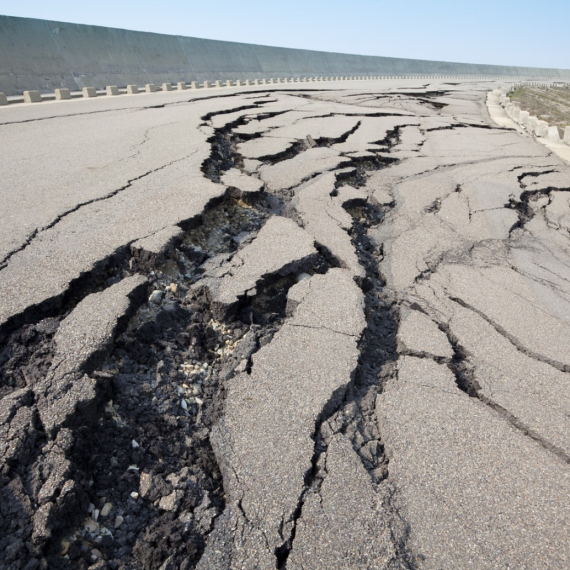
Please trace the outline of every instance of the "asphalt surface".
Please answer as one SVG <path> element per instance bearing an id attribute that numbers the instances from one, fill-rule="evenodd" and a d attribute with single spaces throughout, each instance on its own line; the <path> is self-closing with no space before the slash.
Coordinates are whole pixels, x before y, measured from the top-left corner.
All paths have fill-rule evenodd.
<path id="1" fill-rule="evenodd" d="M 0 109 L 1 204 L 0 261 L 0 568 L 199 568 L 538 569 L 570 567 L 570 241 L 570 168 L 564 160 L 509 123 L 494 105 L 491 119 L 486 102 L 492 82 L 400 80 L 215 89 L 12 106 Z"/>

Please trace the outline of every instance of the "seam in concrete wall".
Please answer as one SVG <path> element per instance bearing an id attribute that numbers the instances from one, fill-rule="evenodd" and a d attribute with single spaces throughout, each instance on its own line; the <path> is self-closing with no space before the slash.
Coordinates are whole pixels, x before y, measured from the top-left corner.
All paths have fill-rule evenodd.
<path id="1" fill-rule="evenodd" d="M 143 66 L 139 56 L 134 47 L 132 44 L 130 37 L 130 33 L 126 35 L 127 41 L 131 47 L 135 56 L 136 57 L 142 72 L 143 73 L 145 77 L 146 83 L 150 83 L 147 72 L 146 71 Z"/>
<path id="2" fill-rule="evenodd" d="M 179 44 L 181 49 L 184 54 L 189 65 L 192 70 L 193 73 L 196 77 L 198 81 L 202 80 L 196 72 L 188 55 L 181 40 L 181 36 L 176 36 L 178 43 Z"/>
<path id="3" fill-rule="evenodd" d="M 46 20 L 45 24 L 51 37 L 51 39 L 56 49 L 61 56 L 62 59 L 65 63 L 74 82 L 77 89 L 80 89 L 77 83 L 75 76 L 72 71 L 70 66 L 56 41 L 54 37 L 54 34 L 47 21 Z"/>

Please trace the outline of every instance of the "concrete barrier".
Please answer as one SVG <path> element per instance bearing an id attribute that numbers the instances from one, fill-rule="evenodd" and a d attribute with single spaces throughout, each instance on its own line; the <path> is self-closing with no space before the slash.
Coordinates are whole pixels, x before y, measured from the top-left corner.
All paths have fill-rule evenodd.
<path id="1" fill-rule="evenodd" d="M 530 116 L 530 113 L 526 111 L 521 111 L 519 115 L 518 122 L 522 125 L 526 125 Z"/>
<path id="2" fill-rule="evenodd" d="M 97 97 L 97 93 L 95 87 L 83 87 L 82 90 L 82 96 L 85 98 L 90 98 Z"/>
<path id="3" fill-rule="evenodd" d="M 203 86 L 204 89 L 206 89 L 210 88 L 210 83 L 208 81 L 204 81 Z"/>
<path id="4" fill-rule="evenodd" d="M 560 142 L 561 140 L 560 131 L 562 130 L 557 126 L 550 126 L 547 133 L 546 137 L 550 140 L 554 142 Z"/>
<path id="5" fill-rule="evenodd" d="M 527 122 L 527 127 L 528 125 L 530 132 L 534 132 L 536 127 L 538 126 L 539 120 L 537 117 L 533 116 L 529 116 Z"/>
<path id="6" fill-rule="evenodd" d="M 233 85 L 232 81 L 230 80 L 228 80 L 225 82 L 225 86 L 228 87 L 232 87 Z"/>
<path id="7" fill-rule="evenodd" d="M 570 126 L 566 126 L 564 131 L 564 135 L 563 140 L 566 144 L 570 145 Z"/>
<path id="8" fill-rule="evenodd" d="M 163 83 L 162 86 L 162 91 L 171 91 L 172 89 L 172 84 L 170 83 Z"/>
<path id="9" fill-rule="evenodd" d="M 538 122 L 534 130 L 534 134 L 538 137 L 546 137 L 548 134 L 549 124 L 545 121 L 538 121 Z"/>
<path id="10" fill-rule="evenodd" d="M 41 102 L 42 100 L 40 93 L 36 90 L 28 90 L 23 93 L 25 103 L 34 103 Z"/>
<path id="11" fill-rule="evenodd" d="M 119 91 L 118 86 L 106 86 L 106 92 L 107 96 L 115 96 L 119 95 Z"/>
<path id="12" fill-rule="evenodd" d="M 153 93 L 157 91 L 155 84 L 153 84 L 147 83 L 145 86 L 145 91 L 148 93 Z"/>
<path id="13" fill-rule="evenodd" d="M 187 87 L 185 82 L 178 82 L 177 85 L 177 90 L 181 91 L 182 90 L 186 90 Z"/>
<path id="14" fill-rule="evenodd" d="M 55 89 L 55 96 L 56 100 L 67 100 L 71 99 L 71 94 L 69 89 L 65 88 L 58 88 L 60 89 Z"/>
<path id="15" fill-rule="evenodd" d="M 198 82 L 196 81 L 192 81 L 190 84 L 190 89 L 194 90 L 197 89 L 198 89 Z"/>
<path id="16" fill-rule="evenodd" d="M 8 101 L 6 95 L 2 92 L 0 92 L 0 106 L 8 105 Z"/>
<path id="17" fill-rule="evenodd" d="M 240 80 L 236 80 L 235 85 L 237 87 L 242 85 L 242 81 Z"/>
<path id="18" fill-rule="evenodd" d="M 131 85 L 127 85 L 127 94 L 138 94 L 138 86 L 133 84 L 129 84 Z"/>

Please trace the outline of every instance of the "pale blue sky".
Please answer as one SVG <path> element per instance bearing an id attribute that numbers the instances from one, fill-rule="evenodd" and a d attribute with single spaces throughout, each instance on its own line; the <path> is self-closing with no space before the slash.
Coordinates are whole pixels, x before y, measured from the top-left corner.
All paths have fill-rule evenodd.
<path id="1" fill-rule="evenodd" d="M 164 33 L 278 46 L 374 55 L 479 63 L 570 68 L 570 48 L 568 42 L 568 25 L 570 21 L 570 0 L 481 0 L 466 2 L 462 0 L 272 0 L 210 0 L 206 1 L 186 0 L 138 1 L 116 0 L 20 0 L 0 7 L 0 12 L 7 15 L 30 17 Z"/>

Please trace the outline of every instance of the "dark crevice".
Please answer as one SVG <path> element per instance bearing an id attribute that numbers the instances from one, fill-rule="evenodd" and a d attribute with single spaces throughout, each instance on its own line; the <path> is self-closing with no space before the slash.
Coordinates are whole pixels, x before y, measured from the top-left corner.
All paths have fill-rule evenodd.
<path id="1" fill-rule="evenodd" d="M 237 144 L 243 142 L 261 137 L 262 133 L 248 134 L 239 134 L 234 132 L 234 128 L 256 121 L 262 121 L 283 114 L 283 111 L 261 113 L 253 117 L 249 117 L 243 116 L 231 122 L 220 128 L 214 129 L 214 135 L 207 140 L 211 147 L 211 152 L 209 158 L 204 161 L 201 169 L 205 176 L 216 183 L 220 183 L 221 176 L 227 171 L 233 168 L 237 168 L 243 171 L 243 158 L 237 151 Z M 261 105 L 268 101 L 264 101 L 251 106 L 244 107 L 238 110 L 252 108 L 259 109 Z M 211 113 L 201 118 L 208 121 L 217 113 Z M 236 112 L 235 108 L 232 112 Z"/>
<path id="2" fill-rule="evenodd" d="M 250 105 L 242 105 L 237 107 L 210 112 L 200 118 L 207 124 L 213 117 L 227 114 L 231 114 L 243 111 L 250 110 L 259 110 L 260 106 L 271 101 L 267 100 L 263 100 L 265 101 L 256 102 Z"/>
<path id="3" fill-rule="evenodd" d="M 83 299 L 90 294 L 101 290 L 120 280 L 120 276 L 129 274 L 128 269 L 128 252 L 130 244 L 120 247 L 112 254 L 95 264 L 92 269 L 83 273 L 78 277 L 70 281 L 65 291 L 36 305 L 32 305 L 19 314 L 15 315 L 0 325 L 0 343 L 5 343 L 7 336 L 17 329 L 27 324 L 35 324 L 46 318 L 56 317 L 61 318 L 67 314 Z"/>
<path id="4" fill-rule="evenodd" d="M 456 297 L 450 296 L 450 299 L 461 306 L 473 312 L 482 318 L 496 330 L 499 334 L 505 338 L 521 353 L 537 361 L 547 364 L 560 371 L 566 373 L 570 372 L 570 365 L 562 363 L 530 350 L 523 345 L 519 340 L 500 325 L 491 319 L 483 312 L 470 305 L 461 299 Z"/>
<path id="5" fill-rule="evenodd" d="M 445 325 L 439 325 L 440 330 L 446 334 L 453 350 L 453 358 L 447 365 L 454 375 L 457 387 L 472 398 L 476 399 L 490 408 L 506 421 L 520 433 L 536 442 L 542 447 L 566 463 L 570 463 L 570 455 L 562 449 L 548 441 L 540 434 L 531 428 L 509 411 L 484 394 L 480 385 L 475 378 L 474 367 L 470 361 L 470 354 L 458 341 L 451 332 L 449 327 Z M 459 300 L 453 299 L 456 303 Z"/>
<path id="6" fill-rule="evenodd" d="M 0 261 L 0 271 L 5 267 L 12 256 L 26 249 L 35 239 L 38 235 L 54 227 L 63 219 L 71 214 L 76 212 L 82 208 L 91 204 L 111 199 L 120 193 L 131 188 L 134 183 L 148 176 L 189 158 L 189 155 L 146 172 L 132 179 L 128 180 L 125 185 L 104 195 L 78 204 L 59 215 L 51 222 L 47 225 L 41 228 L 35 230 L 28 237 L 23 245 L 9 253 L 6 257 Z"/>
<path id="7" fill-rule="evenodd" d="M 281 152 L 270 155 L 260 157 L 257 159 L 267 165 L 274 165 L 286 160 L 290 160 L 302 152 L 310 148 L 309 142 L 305 139 L 292 143 L 290 147 L 285 150 Z"/>
<path id="8" fill-rule="evenodd" d="M 0 325 L 0 343 L 4 343 L 8 335 L 26 324 L 34 324 L 39 322 L 43 319 L 53 317 L 62 318 L 70 312 L 80 301 L 89 295 L 104 289 L 137 271 L 144 271 L 143 267 L 136 269 L 136 259 L 131 260 L 131 244 L 138 239 L 123 246 L 119 247 L 116 251 L 98 262 L 92 268 L 69 282 L 67 289 L 59 295 L 48 299 L 39 304 L 31 306 L 22 312 L 12 317 Z M 230 198 L 239 199 L 240 192 L 229 188 L 223 196 L 211 199 L 206 205 L 202 213 L 183 221 L 178 224 L 185 231 L 192 229 L 203 224 L 204 216 Z M 268 212 L 274 213 L 285 207 L 275 198 L 263 193 L 245 199 L 256 201 L 260 209 L 264 209 Z"/>
<path id="9" fill-rule="evenodd" d="M 244 217 L 244 212 L 232 210 L 244 206 L 223 204 L 219 207 L 221 215 L 211 217 L 205 228 L 201 226 L 190 232 L 155 273 L 154 288 L 166 292 L 158 309 L 150 303 L 143 307 L 125 335 L 116 343 L 116 348 L 108 367 L 115 370 L 115 411 L 126 425 L 118 426 L 116 418 L 110 416 L 102 429 L 91 436 L 97 440 L 135 439 L 141 447 L 118 456 L 119 463 L 110 481 L 107 475 L 110 453 L 118 453 L 115 445 L 110 446 L 85 470 L 95 481 L 89 498 L 102 496 L 114 498 L 120 512 L 131 513 L 134 507 L 126 492 L 138 483 L 140 473 L 149 474 L 156 483 L 156 489 L 140 499 L 135 520 L 125 522 L 124 547 L 110 545 L 104 550 L 105 558 L 129 569 L 135 561 L 145 568 L 157 568 L 168 559 L 177 567 L 194 568 L 205 547 L 205 541 L 217 518 L 225 508 L 222 480 L 209 439 L 209 430 L 222 414 L 225 397 L 225 381 L 236 373 L 251 371 L 251 356 L 271 340 L 284 321 L 288 289 L 296 282 L 295 272 L 323 273 L 328 270 L 328 263 L 319 255 L 300 263 L 293 273 L 265 275 L 256 285 L 254 296 L 247 295 L 222 315 L 210 302 L 207 291 L 192 284 L 200 284 L 201 268 L 193 260 L 235 251 L 233 243 L 219 236 L 220 218 L 229 220 L 221 230 L 235 236 L 242 235 L 244 228 L 259 225 L 255 211 Z M 171 496 L 178 489 L 180 497 L 172 513 L 164 512 L 156 502 Z M 118 482 L 133 461 L 141 471 L 133 474 L 130 487 Z M 191 486 L 167 485 L 172 479 L 172 472 L 194 482 Z M 204 501 L 209 512 L 207 528 L 202 525 Z M 212 230 L 215 242 L 222 245 L 213 248 L 208 228 Z M 172 544 L 172 536 L 180 535 L 183 539 Z M 124 489 L 121 496 L 116 497 L 117 487 Z M 172 283 L 176 283 L 176 294 L 172 293 Z M 88 445 L 97 447 L 96 441 L 88 441 Z M 141 394 L 140 385 L 148 387 Z"/>
<path id="10" fill-rule="evenodd" d="M 351 441 L 354 449 L 371 478 L 373 484 L 378 485 L 388 478 L 388 462 L 375 419 L 375 404 L 377 395 L 381 393 L 387 381 L 396 376 L 396 362 L 398 358 L 396 337 L 399 323 L 399 307 L 396 299 L 385 287 L 385 281 L 379 270 L 379 264 L 382 254 L 376 243 L 368 236 L 368 229 L 381 223 L 390 206 L 379 208 L 359 199 L 345 203 L 346 210 L 354 217 L 353 227 L 350 233 L 360 264 L 365 270 L 365 277 L 358 281 L 365 298 L 365 315 L 367 326 L 359 342 L 360 355 L 357 367 L 348 384 L 335 391 L 317 418 L 313 435 L 314 447 L 310 470 L 305 475 L 304 487 L 295 510 L 288 521 L 292 523 L 291 535 L 275 551 L 277 569 L 286 569 L 288 558 L 294 546 L 298 521 L 302 517 L 304 504 L 309 493 L 318 493 L 326 476 L 325 458 L 330 438 L 340 432 Z M 391 514 L 398 519 L 399 538 L 393 537 L 396 558 L 401 567 L 412 569 L 416 567 L 416 562 L 406 543 L 409 528 L 394 509 Z"/>
<path id="11" fill-rule="evenodd" d="M 545 208 L 550 204 L 552 199 L 551 192 L 570 192 L 570 188 L 560 188 L 550 187 L 545 189 L 535 190 L 524 190 L 520 195 L 517 201 L 512 195 L 505 207 L 516 211 L 519 219 L 509 230 L 509 236 L 517 229 L 524 229 L 525 225 L 533 219 L 537 212 Z M 537 201 L 544 196 L 549 198 L 548 204 L 537 208 Z M 520 176 L 521 180 L 525 176 L 529 176 L 529 174 Z"/>
<path id="12" fill-rule="evenodd" d="M 487 130 L 500 131 L 511 132 L 511 129 L 507 128 L 475 123 L 476 124 L 464 123 L 455 123 L 455 124 L 425 129 L 425 133 L 432 132 L 449 130 L 453 130 L 462 128 L 483 129 Z"/>
<path id="13" fill-rule="evenodd" d="M 550 170 L 540 171 L 524 172 L 517 176 L 518 183 L 522 189 L 526 189 L 526 185 L 523 180 L 527 177 L 535 178 L 540 176 L 559 172 L 555 168 Z M 523 167 L 517 167 L 520 168 L 525 168 Z"/>
<path id="14" fill-rule="evenodd" d="M 424 212 L 427 213 L 435 213 L 439 212 L 441 208 L 442 202 L 441 198 L 438 198 L 428 206 L 424 208 Z"/>
<path id="15" fill-rule="evenodd" d="M 322 147 L 330 147 L 335 144 L 346 142 L 349 136 L 353 134 L 361 126 L 360 120 L 356 125 L 338 137 L 321 137 L 314 139 L 310 134 L 304 139 L 292 143 L 290 147 L 283 151 L 275 154 L 257 158 L 261 161 L 268 165 L 274 165 L 286 160 L 290 160 L 299 154 L 311 148 Z"/>
<path id="16" fill-rule="evenodd" d="M 0 354 L 1 396 L 15 394 L 14 405 L 37 418 L 37 407 L 33 399 L 33 385 L 44 377 L 55 355 L 53 339 L 59 324 L 81 300 L 133 274 L 144 273 L 162 298 L 158 303 L 133 299 L 132 312 L 144 302 L 124 334 L 115 342 L 112 357 L 99 369 L 94 362 L 85 362 L 82 370 L 96 380 L 94 396 L 83 404 L 81 413 L 69 418 L 59 431 L 66 443 L 57 443 L 45 435 L 37 420 L 19 430 L 20 446 L 0 474 L 0 494 L 5 504 L 19 510 L 35 498 L 45 479 L 9 498 L 17 481 L 25 481 L 29 470 L 32 477 L 47 477 L 54 461 L 69 465 L 62 475 L 74 491 L 56 494 L 46 537 L 31 539 L 33 513 L 18 514 L 19 535 L 23 540 L 14 555 L 28 560 L 34 557 L 51 568 L 86 567 L 94 562 L 92 549 L 102 552 L 114 568 L 158 568 L 167 556 L 186 557 L 185 568 L 192 568 L 199 557 L 215 517 L 223 507 L 221 479 L 209 442 L 209 429 L 221 411 L 220 380 L 229 377 L 237 366 L 251 367 L 251 354 L 267 342 L 283 320 L 286 291 L 295 281 L 287 276 L 267 276 L 257 286 L 257 295 L 244 300 L 230 323 L 211 323 L 211 309 L 204 298 L 186 295 L 190 286 L 201 278 L 201 265 L 210 255 L 229 254 L 251 239 L 275 209 L 275 198 L 261 193 L 237 196 L 235 188 L 223 198 L 210 201 L 203 214 L 181 223 L 187 234 L 171 245 L 168 252 L 160 256 L 142 256 L 127 245 L 72 283 L 66 293 L 18 316 L 2 331 L 6 342 Z M 169 499 L 192 512 L 192 518 L 182 523 L 169 509 L 131 497 L 131 492 L 139 492 L 139 477 L 145 468 L 158 478 L 158 488 L 169 491 Z M 178 367 L 196 361 L 209 364 L 212 372 L 201 388 L 184 386 L 187 369 Z M 98 529 L 108 528 L 103 534 L 92 533 L 83 523 L 90 501 L 99 511 L 107 501 L 113 503 L 112 516 L 89 524 Z M 169 474 L 186 474 L 187 466 L 191 487 L 165 479 Z M 320 255 L 306 271 L 323 272 L 328 265 Z M 2 417 L 4 427 L 18 419 L 15 411 Z M 15 536 L 8 520 L 3 543 Z M 119 513 L 125 520 L 117 530 L 113 523 Z M 229 340 L 233 354 L 225 354 Z"/>

